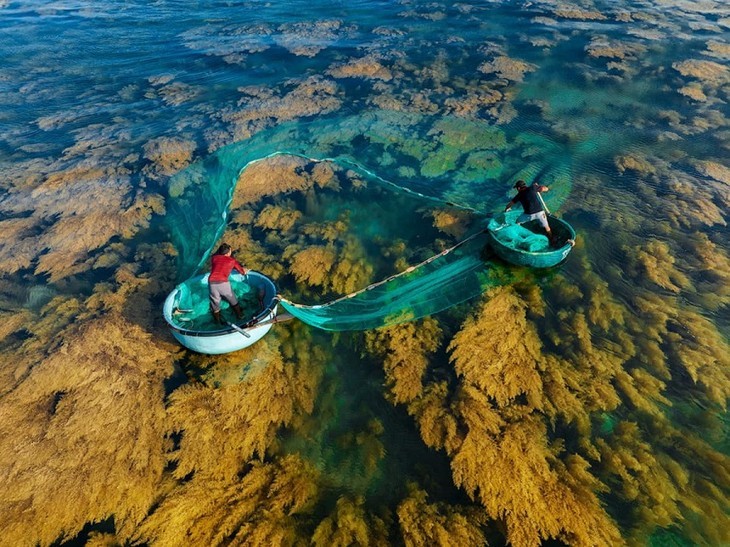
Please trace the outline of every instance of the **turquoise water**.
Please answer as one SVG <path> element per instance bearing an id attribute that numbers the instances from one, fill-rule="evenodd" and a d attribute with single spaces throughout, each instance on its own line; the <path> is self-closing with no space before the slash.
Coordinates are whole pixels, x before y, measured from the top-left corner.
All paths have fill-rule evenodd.
<path id="1" fill-rule="evenodd" d="M 133 542 L 153 544 L 440 544 L 540 544 L 728 545 L 728 440 L 730 253 L 727 225 L 729 187 L 730 9 L 722 2 L 292 2 L 0 2 L 0 317 L 0 422 L 0 534 L 8 544 Z M 276 326 L 258 345 L 228 356 L 202 357 L 180 350 L 160 316 L 161 303 L 175 284 L 205 265 L 206 251 L 222 237 L 233 244 L 239 261 L 272 277 L 287 298 L 307 304 L 322 303 L 402 271 L 474 233 L 511 198 L 514 179 L 535 177 L 548 184 L 547 205 L 578 231 L 578 242 L 565 264 L 547 272 L 509 267 L 478 247 L 468 249 L 459 278 L 418 294 L 424 301 L 354 325 L 399 324 L 391 329 L 327 333 L 295 321 Z M 373 314 L 373 305 L 354 299 L 349 314 Z M 435 262 L 429 276 L 455 272 Z"/>

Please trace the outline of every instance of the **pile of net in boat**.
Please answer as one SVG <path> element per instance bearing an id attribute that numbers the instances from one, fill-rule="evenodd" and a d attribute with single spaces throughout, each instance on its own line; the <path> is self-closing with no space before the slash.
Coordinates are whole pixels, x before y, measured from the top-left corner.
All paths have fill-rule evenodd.
<path id="1" fill-rule="evenodd" d="M 197 276 L 181 282 L 177 287 L 179 291 L 175 307 L 176 312 L 172 318 L 176 326 L 190 331 L 213 331 L 221 328 L 214 320 L 213 316 L 210 312 L 210 303 L 207 276 Z M 248 281 L 246 277 L 241 275 L 232 275 L 230 279 L 231 289 L 237 298 L 243 317 L 250 318 L 262 310 L 259 293 Z M 227 312 L 231 305 L 223 299 L 220 304 L 223 314 L 230 316 L 232 312 Z"/>

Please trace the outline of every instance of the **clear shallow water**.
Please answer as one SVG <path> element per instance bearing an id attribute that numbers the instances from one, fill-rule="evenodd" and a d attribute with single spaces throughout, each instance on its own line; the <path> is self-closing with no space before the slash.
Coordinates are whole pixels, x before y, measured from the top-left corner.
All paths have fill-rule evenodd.
<path id="1" fill-rule="evenodd" d="M 2 444 L 4 537 L 26 542 L 68 540 L 85 543 L 94 524 L 114 516 L 114 538 L 174 544 L 192 528 L 202 544 L 236 539 L 268 544 L 277 532 L 330 544 L 337 535 L 407 544 L 408 531 L 438 525 L 453 538 L 527 544 L 552 537 L 568 543 L 725 544 L 727 536 L 728 275 L 728 75 L 730 12 L 719 3 L 424 3 L 57 3 L 5 2 L 0 9 L 0 157 L 4 175 L 0 186 L 2 334 Z M 278 327 L 260 346 L 221 359 L 180 354 L 159 317 L 159 304 L 181 274 L 181 243 L 165 231 L 180 195 L 172 176 L 192 163 L 222 158 L 234 177 L 246 162 L 284 148 L 311 155 L 349 156 L 386 180 L 490 214 L 510 199 L 510 182 L 524 167 L 570 174 L 547 195 L 549 204 L 580 232 L 578 245 L 565 266 L 547 274 L 505 270 L 500 289 L 397 332 L 326 335 L 292 323 Z M 372 239 L 358 224 L 371 207 L 397 227 L 402 209 L 352 199 L 357 221 L 324 230 L 321 211 L 347 211 L 317 189 L 317 181 L 348 183 L 362 177 L 339 168 L 322 174 L 311 163 L 281 160 L 246 171 L 238 187 L 255 189 L 235 198 L 226 234 L 245 263 L 272 275 L 287 293 L 310 302 L 366 285 L 389 256 L 396 271 L 459 237 L 452 230 L 434 238 L 435 213 L 423 211 L 424 225 Z M 317 277 L 302 252 L 318 245 L 334 253 L 329 275 Z M 188 228 L 189 260 L 212 244 Z M 185 210 L 211 216 L 212 207 L 194 199 Z M 296 501 L 282 498 L 279 484 L 298 484 Z M 506 137 L 504 147 L 483 136 L 495 128 Z M 567 499 L 565 512 L 536 500 Z M 192 166 L 200 181 L 211 181 L 211 172 Z M 524 432 L 530 443 L 519 445 L 515 432 Z M 427 508 L 413 492 L 427 492 Z M 509 302 L 529 301 L 529 311 Z M 570 514 L 590 524 L 590 534 Z"/>

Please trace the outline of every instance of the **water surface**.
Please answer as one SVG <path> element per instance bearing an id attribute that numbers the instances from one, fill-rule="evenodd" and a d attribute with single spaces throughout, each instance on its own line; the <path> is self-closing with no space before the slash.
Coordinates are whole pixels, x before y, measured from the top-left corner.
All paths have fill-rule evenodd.
<path id="1" fill-rule="evenodd" d="M 729 544 L 727 396 L 730 391 L 728 194 L 730 11 L 723 2 L 336 2 L 307 2 L 0 2 L 0 163 L 0 309 L 1 321 L 0 530 L 8 544 L 101 543 L 196 544 L 440 544 L 569 544 Z M 330 333 L 294 321 L 279 326 L 249 350 L 214 358 L 190 354 L 176 344 L 160 315 L 161 302 L 220 236 L 233 244 L 241 262 L 274 278 L 285 296 L 303 303 L 325 302 L 418 263 L 471 233 L 510 199 L 514 180 L 522 176 L 549 182 L 548 206 L 578 230 L 578 244 L 566 263 L 546 273 L 510 267 L 475 249 L 470 256 L 484 262 L 478 290 L 433 314 L 386 329 Z"/>

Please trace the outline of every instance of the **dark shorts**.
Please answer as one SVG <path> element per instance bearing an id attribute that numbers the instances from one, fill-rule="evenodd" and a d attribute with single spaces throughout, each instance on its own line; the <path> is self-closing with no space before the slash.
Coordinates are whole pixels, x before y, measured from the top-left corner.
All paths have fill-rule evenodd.
<path id="1" fill-rule="evenodd" d="M 210 309 L 214 312 L 220 311 L 221 298 L 225 300 L 232 306 L 236 306 L 238 302 L 229 282 L 221 282 L 219 283 L 209 283 L 209 289 Z"/>

